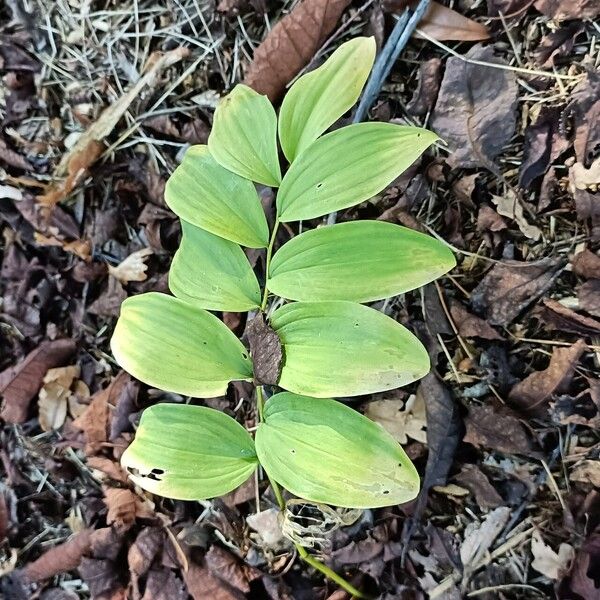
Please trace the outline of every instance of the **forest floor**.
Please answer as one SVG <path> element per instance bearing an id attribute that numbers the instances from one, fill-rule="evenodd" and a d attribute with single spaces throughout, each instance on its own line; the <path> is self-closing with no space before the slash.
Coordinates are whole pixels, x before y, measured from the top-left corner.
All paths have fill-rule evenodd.
<path id="1" fill-rule="evenodd" d="M 267 482 L 250 482 L 224 498 L 199 504 L 153 497 L 132 486 L 118 463 L 144 408 L 159 401 L 182 399 L 141 385 L 118 368 L 107 345 L 123 299 L 147 290 L 167 291 L 166 274 L 179 239 L 179 222 L 163 201 L 164 183 L 189 145 L 206 143 L 216 102 L 237 82 L 245 80 L 276 99 L 299 70 L 317 66 L 342 42 L 356 35 L 373 35 L 382 48 L 404 1 L 305 0 L 299 5 L 252 0 L 56 0 L 8 0 L 0 6 L 0 231 L 0 392 L 2 396 L 0 511 L 0 588 L 5 599 L 203 600 L 348 598 L 346 594 L 302 562 L 280 530 Z M 423 493 L 411 504 L 364 512 L 352 526 L 341 526 L 337 517 L 313 510 L 315 553 L 364 592 L 383 599 L 457 598 L 547 598 L 600 599 L 600 148 L 600 4 L 592 0 L 459 0 L 433 8 L 394 66 L 367 118 L 433 128 L 448 145 L 430 152 L 379 196 L 338 214 L 338 221 L 379 218 L 433 234 L 453 246 L 459 265 L 436 284 L 375 305 L 416 332 L 435 358 L 433 374 L 406 389 L 359 399 L 352 404 L 389 429 L 404 446 L 423 478 Z M 243 386 L 234 385 L 225 397 L 203 401 L 251 426 L 255 418 Z M 245 317 L 230 313 L 222 318 L 238 335 L 244 334 Z M 272 210 L 272 195 L 264 190 L 264 205 Z M 265 257 L 254 255 L 259 275 Z M 291 12 L 285 27 L 272 27 Z"/>

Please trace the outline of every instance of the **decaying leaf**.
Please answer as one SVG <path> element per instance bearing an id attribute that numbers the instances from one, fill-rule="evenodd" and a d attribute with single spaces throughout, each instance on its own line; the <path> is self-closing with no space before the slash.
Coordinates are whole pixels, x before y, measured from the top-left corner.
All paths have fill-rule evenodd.
<path id="1" fill-rule="evenodd" d="M 423 62 L 419 66 L 419 76 L 418 85 L 410 101 L 407 105 L 407 111 L 412 114 L 418 116 L 424 116 L 433 108 L 438 94 L 441 80 L 441 75 L 442 63 L 439 58 L 435 57 Z"/>
<path id="2" fill-rule="evenodd" d="M 450 57 L 447 61 L 443 80 L 431 121 L 431 126 L 449 145 L 450 155 L 447 160 L 451 166 L 464 168 L 479 167 L 488 167 L 512 137 L 516 121 L 517 89 L 516 78 L 513 72 L 466 62 L 457 57 Z M 466 54 L 466 58 L 506 65 L 503 60 L 494 56 L 493 47 L 477 45 Z"/>
<path id="3" fill-rule="evenodd" d="M 530 438 L 521 422 L 507 408 L 497 409 L 490 404 L 470 406 L 465 422 L 466 430 L 464 441 L 472 444 L 477 447 L 490 448 L 507 454 L 516 453 L 530 456 L 535 454 Z"/>
<path id="4" fill-rule="evenodd" d="M 453 300 L 450 304 L 450 313 L 460 335 L 465 338 L 479 338 L 489 340 L 503 340 L 502 336 L 484 320 L 470 313 L 457 301 Z"/>
<path id="5" fill-rule="evenodd" d="M 558 347 L 553 350 L 549 366 L 542 371 L 536 371 L 514 386 L 510 391 L 509 398 L 514 405 L 527 412 L 534 412 L 550 400 L 554 394 L 565 393 L 570 386 L 578 361 L 587 347 L 583 340 L 578 340 L 575 344 L 566 348 Z"/>
<path id="6" fill-rule="evenodd" d="M 539 240 L 542 234 L 541 230 L 536 226 L 529 223 L 525 217 L 522 204 L 513 192 L 507 191 L 506 195 L 500 196 L 492 195 L 491 199 L 496 205 L 496 209 L 499 214 L 515 221 L 523 234 L 527 237 L 535 241 Z"/>
<path id="7" fill-rule="evenodd" d="M 279 518 L 280 511 L 276 508 L 270 508 L 259 513 L 249 515 L 245 518 L 249 527 L 259 535 L 262 543 L 267 547 L 276 548 L 280 546 L 284 540 L 284 538 Z"/>
<path id="8" fill-rule="evenodd" d="M 492 508 L 496 508 L 503 505 L 503 499 L 490 482 L 486 476 L 476 465 L 470 464 L 465 464 L 458 475 L 454 478 L 459 484 L 467 488 L 470 492 L 474 494 L 477 505 L 484 510 Z"/>
<path id="9" fill-rule="evenodd" d="M 600 15 L 600 4 L 595 0 L 536 0 L 534 3 L 535 8 L 546 16 L 559 21 L 574 19 L 593 19 Z"/>
<path id="10" fill-rule="evenodd" d="M 600 257 L 596 254 L 588 249 L 576 254 L 571 261 L 573 272 L 582 277 L 600 279 Z"/>
<path id="11" fill-rule="evenodd" d="M 76 347 L 74 340 L 68 339 L 63 339 L 52 341 L 45 341 L 32 351 L 18 364 L 3 371 L 0 375 L 0 393 L 3 397 L 2 411 L 0 415 L 5 421 L 12 423 L 21 423 L 26 420 L 30 402 L 40 390 L 44 377 L 50 368 L 57 367 L 65 363 L 74 352 Z"/>
<path id="12" fill-rule="evenodd" d="M 282 18 L 271 30 L 267 36 L 255 51 L 253 60 L 246 71 L 244 82 L 261 94 L 266 94 L 273 102 L 280 96 L 289 82 L 309 63 L 320 46 L 336 25 L 341 15 L 348 5 L 350 0 L 301 0 L 290 13 Z"/>
<path id="13" fill-rule="evenodd" d="M 134 522 L 136 518 L 151 518 L 155 515 L 148 501 L 144 501 L 137 495 L 129 489 L 105 487 L 104 490 L 104 503 L 106 504 L 108 511 L 106 519 L 108 524 L 124 525 L 128 525 Z"/>
<path id="14" fill-rule="evenodd" d="M 61 427 L 67 415 L 68 400 L 72 394 L 71 388 L 76 378 L 79 377 L 80 369 L 76 364 L 71 366 L 49 369 L 44 378 L 42 387 L 39 394 L 38 404 L 39 412 L 39 420 L 41 428 L 45 431 L 49 431 Z"/>
<path id="15" fill-rule="evenodd" d="M 506 325 L 512 321 L 526 308 L 534 302 L 548 290 L 558 276 L 563 266 L 562 260 L 553 258 L 547 258 L 532 262 L 506 261 L 497 264 L 486 274 L 479 284 L 473 291 L 471 297 L 472 304 L 476 311 L 482 313 L 491 325 Z"/>
<path id="16" fill-rule="evenodd" d="M 147 279 L 147 272 L 148 267 L 144 261 L 154 252 L 151 248 L 144 248 L 132 253 L 116 266 L 108 265 L 109 274 L 123 284 L 133 281 L 139 282 Z"/>
<path id="17" fill-rule="evenodd" d="M 26 566 L 24 572 L 28 580 L 35 582 L 46 580 L 60 573 L 66 572 L 76 568 L 79 564 L 83 555 L 88 552 L 91 546 L 91 537 L 94 531 L 90 529 L 86 529 L 74 535 L 66 541 L 45 551 L 40 557 Z"/>
<path id="18" fill-rule="evenodd" d="M 590 317 L 579 314 L 561 304 L 557 301 L 552 299 L 544 299 L 543 306 L 539 312 L 540 318 L 552 329 L 574 333 L 578 335 L 585 336 L 600 335 L 600 322 Z"/>
<path id="19" fill-rule="evenodd" d="M 427 424 L 424 397 L 420 394 L 409 396 L 405 407 L 400 399 L 385 399 L 369 402 L 366 407 L 365 415 L 385 428 L 401 444 L 406 444 L 409 437 L 422 443 L 426 443 L 427 437 L 425 429 Z"/>
<path id="20" fill-rule="evenodd" d="M 569 476 L 570 480 L 583 483 L 590 484 L 596 488 L 600 488 L 600 460 L 583 460 L 570 472 Z"/>
<path id="21" fill-rule="evenodd" d="M 283 355 L 282 345 L 278 334 L 266 323 L 262 312 L 247 324 L 246 333 L 250 347 L 255 379 L 259 384 L 276 385 L 280 378 Z"/>
<path id="22" fill-rule="evenodd" d="M 87 175 L 88 169 L 100 156 L 104 150 L 103 139 L 110 134 L 129 106 L 146 86 L 152 86 L 156 84 L 159 74 L 166 68 L 175 64 L 190 54 L 190 49 L 181 47 L 162 53 L 154 53 L 148 60 L 146 72 L 128 91 L 115 102 L 109 105 L 100 116 L 63 156 L 55 171 L 54 178 L 67 177 L 63 180 L 49 185 L 44 194 L 37 198 L 38 202 L 47 206 L 52 206 L 64 200 L 83 180 Z"/>
<path id="23" fill-rule="evenodd" d="M 600 279 L 592 279 L 579 286 L 577 292 L 580 308 L 592 315 L 600 318 Z"/>
<path id="24" fill-rule="evenodd" d="M 544 542 L 538 530 L 535 530 L 532 536 L 531 543 L 531 552 L 534 559 L 531 564 L 532 568 L 553 581 L 559 580 L 564 574 L 568 572 L 570 565 L 575 556 L 575 552 L 572 546 L 565 543 L 561 543 L 557 554 L 551 547 Z"/>

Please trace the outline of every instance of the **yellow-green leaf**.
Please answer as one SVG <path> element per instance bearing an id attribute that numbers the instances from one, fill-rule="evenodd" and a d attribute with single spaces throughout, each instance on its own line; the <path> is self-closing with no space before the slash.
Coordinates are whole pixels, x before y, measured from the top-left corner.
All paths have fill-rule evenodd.
<path id="1" fill-rule="evenodd" d="M 227 493 L 243 483 L 252 475 L 258 463 L 252 438 L 240 424 L 229 416 L 214 409 L 188 405 L 158 404 L 144 411 L 134 440 L 122 456 L 121 463 L 128 470 L 134 483 L 152 493 L 171 498 L 183 500 L 198 500 L 217 497 Z"/>
<path id="2" fill-rule="evenodd" d="M 405 328 L 389 317 L 371 308 L 351 302 L 296 302 L 285 305 L 273 313 L 270 324 L 279 336 L 284 349 L 284 360 L 279 381 L 280 387 L 296 393 L 309 395 L 321 398 L 351 396 L 373 393 L 396 388 L 405 385 L 422 377 L 429 371 L 429 358 L 425 349 L 416 337 Z"/>
<path id="3" fill-rule="evenodd" d="M 252 380 L 252 364 L 245 348 L 226 325 L 211 313 L 191 305 L 177 298 L 156 292 L 151 292 L 129 298 L 122 303 L 120 315 L 111 340 L 111 348 L 115 358 L 121 367 L 138 379 L 151 386 L 168 391 L 196 397 L 214 397 L 224 394 L 231 380 Z"/>
<path id="4" fill-rule="evenodd" d="M 267 97 L 259 94 L 245 85 L 239 84 L 218 105 L 214 115 L 213 124 L 208 143 L 211 154 L 225 168 L 245 178 L 276 188 L 282 182 L 277 147 L 277 118 L 273 107 Z"/>
<path id="5" fill-rule="evenodd" d="M 182 221 L 183 236 L 181 244 L 174 257 L 169 274 L 169 287 L 174 295 L 198 307 L 209 310 L 226 311 L 246 311 L 259 307 L 261 297 L 259 285 L 248 259 L 239 245 Z"/>
<path id="6" fill-rule="evenodd" d="M 331 212 L 346 208 L 369 199 L 384 189 L 419 157 L 437 138 L 436 134 L 424 129 L 387 123 L 370 122 L 354 124 L 329 133 L 318 139 L 305 150 L 293 163 L 283 179 L 277 197 L 277 207 L 279 219 L 284 222 L 316 218 Z"/>
<path id="7" fill-rule="evenodd" d="M 400 504 L 414 499 L 419 492 L 419 476 L 403 449 L 382 427 L 345 405 L 330 399 L 317 399 L 284 392 L 274 396 L 267 402 L 264 413 L 265 421 L 259 425 L 255 440 L 257 456 L 270 477 L 297 496 L 311 501 L 351 508 L 370 508 Z"/>
<path id="8" fill-rule="evenodd" d="M 168 206 L 181 218 L 216 235 L 248 247 L 256 248 L 267 247 L 269 234 L 267 222 L 259 197 L 252 182 L 228 170 L 215 161 L 206 146 L 198 145 L 189 148 L 185 154 L 182 162 L 167 181 L 165 192 L 165 200 Z"/>
<path id="9" fill-rule="evenodd" d="M 432 237 L 398 225 L 380 221 L 354 221 L 310 230 L 294 238 L 280 248 L 272 258 L 267 286 L 270 291 L 284 298 L 307 301 L 342 300 L 369 302 L 393 296 L 419 287 L 434 280 L 456 265 L 454 256 L 447 246 Z"/>
<path id="10" fill-rule="evenodd" d="M 357 37 L 341 45 L 322 66 L 302 76 L 293 84 L 283 100 L 279 116 L 279 139 L 285 155 L 290 163 L 351 107 L 357 100 L 370 72 L 375 58 L 376 46 L 374 38 Z"/>

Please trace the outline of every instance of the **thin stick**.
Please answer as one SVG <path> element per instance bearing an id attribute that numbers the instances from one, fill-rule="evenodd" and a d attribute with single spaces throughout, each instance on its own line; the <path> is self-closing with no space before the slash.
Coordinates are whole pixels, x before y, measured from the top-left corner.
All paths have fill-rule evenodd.
<path id="1" fill-rule="evenodd" d="M 565 75 L 544 71 L 513 66 L 467 58 L 428 34 L 420 28 L 415 29 L 423 38 L 449 53 L 453 56 L 467 63 L 488 67 L 512 71 L 528 75 L 567 80 L 580 80 L 584 75 Z"/>

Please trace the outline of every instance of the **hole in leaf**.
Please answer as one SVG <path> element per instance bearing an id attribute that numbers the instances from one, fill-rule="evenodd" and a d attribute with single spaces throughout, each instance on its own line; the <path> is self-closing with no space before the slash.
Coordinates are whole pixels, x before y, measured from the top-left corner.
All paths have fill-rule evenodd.
<path id="1" fill-rule="evenodd" d="M 154 468 L 145 476 L 149 479 L 156 481 L 160 481 L 162 475 L 166 472 L 162 469 L 156 468 Z"/>
<path id="2" fill-rule="evenodd" d="M 317 189 L 320 189 L 323 185 L 322 181 L 320 184 L 319 182 L 316 186 Z"/>
<path id="3" fill-rule="evenodd" d="M 384 490 L 383 493 L 385 495 L 389 494 L 390 493 L 389 490 Z"/>

